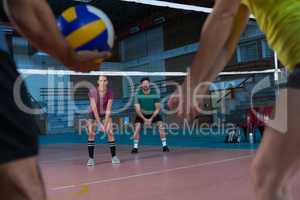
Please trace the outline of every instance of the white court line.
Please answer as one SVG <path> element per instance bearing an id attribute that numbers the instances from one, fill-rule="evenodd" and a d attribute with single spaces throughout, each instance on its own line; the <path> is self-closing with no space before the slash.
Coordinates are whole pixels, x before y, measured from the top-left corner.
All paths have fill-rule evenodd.
<path id="1" fill-rule="evenodd" d="M 90 185 L 105 183 L 114 182 L 136 178 L 146 176 L 156 175 L 165 173 L 177 171 L 187 169 L 195 168 L 200 167 L 213 165 L 220 164 L 228 162 L 235 161 L 243 159 L 250 158 L 254 157 L 254 155 L 245 155 L 243 156 L 235 157 L 227 159 L 225 159 L 217 161 L 213 161 L 201 163 L 174 168 L 163 170 L 155 171 L 144 173 L 133 175 L 115 178 L 108 179 L 95 181 L 89 182 L 73 185 L 68 185 L 51 188 L 51 190 L 56 191 L 61 190 L 68 189 L 85 186 Z"/>
<path id="2" fill-rule="evenodd" d="M 63 159 L 58 159 L 46 161 L 44 160 L 39 161 L 40 164 L 43 165 L 49 164 L 53 164 L 61 162 L 70 161 L 81 161 L 86 159 L 88 157 L 84 156 L 80 157 L 76 156 L 78 157 L 74 157 Z"/>

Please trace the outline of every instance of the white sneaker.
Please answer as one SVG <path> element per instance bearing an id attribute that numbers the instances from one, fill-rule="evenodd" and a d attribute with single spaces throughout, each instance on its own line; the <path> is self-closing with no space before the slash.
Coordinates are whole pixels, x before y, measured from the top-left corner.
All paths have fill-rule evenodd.
<path id="1" fill-rule="evenodd" d="M 89 157 L 87 164 L 87 166 L 94 166 L 95 164 L 95 160 L 90 158 Z"/>
<path id="2" fill-rule="evenodd" d="M 120 161 L 118 157 L 117 156 L 113 156 L 115 157 L 112 157 L 112 164 L 120 164 Z"/>

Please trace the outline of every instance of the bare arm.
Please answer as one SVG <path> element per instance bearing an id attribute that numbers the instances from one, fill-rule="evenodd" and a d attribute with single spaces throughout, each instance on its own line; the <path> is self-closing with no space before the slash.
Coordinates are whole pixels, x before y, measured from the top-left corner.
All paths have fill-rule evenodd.
<path id="1" fill-rule="evenodd" d="M 62 35 L 58 29 L 55 18 L 50 8 L 45 0 L 4 0 L 4 7 L 7 14 L 10 20 L 16 27 L 19 32 L 28 39 L 35 47 L 44 51 L 48 53 L 52 56 L 60 61 L 67 66 L 76 70 L 84 71 L 88 71 L 92 69 L 97 69 L 103 60 L 109 56 L 108 52 L 103 53 L 91 52 L 84 52 L 78 53 L 74 52 L 65 40 Z M 82 69 L 78 68 L 82 67 Z"/>
<path id="2" fill-rule="evenodd" d="M 135 104 L 135 110 L 138 116 L 142 118 L 144 121 L 147 120 L 141 111 L 141 109 L 140 104 Z"/>
<path id="3" fill-rule="evenodd" d="M 99 114 L 97 108 L 96 102 L 94 98 L 90 98 L 90 106 L 97 122 L 97 123 L 101 121 L 100 120 Z"/>
<path id="4" fill-rule="evenodd" d="M 202 102 L 197 99 L 190 96 L 196 92 L 201 95 L 207 93 L 208 85 L 206 84 L 202 87 L 201 83 L 210 83 L 217 77 L 218 73 L 222 71 L 232 55 L 239 40 L 241 34 L 246 26 L 250 13 L 247 7 L 241 4 L 239 0 L 217 0 L 213 11 L 206 21 L 201 33 L 200 42 L 201 46 L 195 56 L 193 63 L 186 79 L 182 87 L 177 89 L 175 93 L 172 94 L 167 105 L 172 109 L 177 108 L 177 114 L 181 116 L 194 117 L 202 111 L 199 108 Z M 195 99 L 199 102 L 193 102 Z M 199 90 L 198 86 L 201 86 Z"/>
<path id="5" fill-rule="evenodd" d="M 155 103 L 155 109 L 154 113 L 153 113 L 151 118 L 149 119 L 153 120 L 160 112 L 161 106 L 160 108 L 160 103 Z"/>
<path id="6" fill-rule="evenodd" d="M 111 115 L 112 107 L 113 100 L 111 98 L 108 102 L 105 115 L 105 121 L 104 123 L 106 126 L 109 121 Z"/>
<path id="7" fill-rule="evenodd" d="M 200 40 L 201 47 L 197 53 L 191 68 L 190 76 L 191 76 L 192 87 L 200 82 L 204 81 L 208 81 L 210 82 L 214 80 L 218 74 L 218 73 L 222 71 L 234 52 L 236 45 L 239 40 L 240 36 L 244 29 L 247 23 L 250 13 L 247 7 L 241 4 L 240 5 L 240 0 L 218 0 L 215 5 L 213 13 L 209 16 L 203 28 Z"/>

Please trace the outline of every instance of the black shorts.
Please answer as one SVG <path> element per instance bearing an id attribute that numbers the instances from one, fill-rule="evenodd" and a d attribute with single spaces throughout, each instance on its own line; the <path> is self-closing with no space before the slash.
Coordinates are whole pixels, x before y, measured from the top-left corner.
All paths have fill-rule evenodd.
<path id="1" fill-rule="evenodd" d="M 93 113 L 89 113 L 89 119 L 96 120 L 95 115 Z M 100 119 L 104 119 L 105 117 L 105 115 L 100 115 L 100 117 L 99 115 Z"/>
<path id="2" fill-rule="evenodd" d="M 152 123 L 162 122 L 162 119 L 160 115 L 159 114 L 153 119 Z M 137 115 L 135 119 L 135 123 L 139 123 L 144 124 L 144 120 L 139 116 Z M 152 116 L 152 114 L 148 115 L 143 114 L 145 115 L 144 116 L 145 118 L 150 119 Z"/>
<path id="3" fill-rule="evenodd" d="M 300 89 L 300 64 L 296 65 L 292 73 L 290 75 L 289 73 L 288 80 L 285 86 L 289 88 L 291 88 Z"/>
<path id="4" fill-rule="evenodd" d="M 36 123 L 34 116 L 30 114 L 27 114 L 19 109 L 15 100 L 14 99 L 14 87 L 15 83 L 19 76 L 19 73 L 17 72 L 15 64 L 9 54 L 3 51 L 0 51 L 0 94 L 1 92 L 0 101 L 0 164 L 1 164 L 18 159 L 23 158 L 34 156 L 38 155 L 38 135 L 40 131 Z M 21 85 L 20 90 L 16 92 L 20 94 L 20 98 L 27 107 L 31 107 L 31 100 L 28 95 L 24 82 Z"/>

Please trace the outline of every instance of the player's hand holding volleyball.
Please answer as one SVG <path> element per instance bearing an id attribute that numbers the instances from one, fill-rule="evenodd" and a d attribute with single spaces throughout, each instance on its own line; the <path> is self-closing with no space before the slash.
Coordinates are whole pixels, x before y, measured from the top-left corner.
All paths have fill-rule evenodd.
<path id="1" fill-rule="evenodd" d="M 58 19 L 58 26 L 66 41 L 71 50 L 69 55 L 64 57 L 65 65 L 72 69 L 76 71 L 86 71 L 97 70 L 105 59 L 109 58 L 111 54 L 109 52 L 113 46 L 114 38 L 114 29 L 112 24 L 108 16 L 101 10 L 89 5 L 77 5 L 77 6 L 68 8 L 62 13 Z"/>
<path id="2" fill-rule="evenodd" d="M 0 186 L 1 199 L 15 199 L 46 200 L 46 194 L 37 159 L 39 150 L 38 145 L 38 134 L 40 131 L 33 116 L 29 113 L 22 111 L 13 97 L 15 84 L 21 76 L 17 71 L 16 66 L 8 50 L 2 27 L 0 27 L 0 49 L 1 53 L 0 72 L 2 89 L 4 88 L 2 95 L 3 99 L 0 116 L 1 120 L 1 124 L 5 124 L 8 126 L 1 126 L 1 134 L 0 143 L 2 156 L 0 158 Z M 5 0 L 0 2 L 3 6 L 10 21 L 21 35 L 27 38 L 33 46 L 47 53 L 58 60 L 63 64 L 71 69 L 78 71 L 87 71 L 99 69 L 101 63 L 110 56 L 109 48 L 105 49 L 105 43 L 100 39 L 101 49 L 92 47 L 84 49 L 80 49 L 74 48 L 81 43 L 96 42 L 91 39 L 100 33 L 85 30 L 79 32 L 72 30 L 75 35 L 71 34 L 65 35 L 59 31 L 55 17 L 52 12 L 46 1 L 42 0 Z M 103 23 L 98 20 L 94 20 L 96 25 L 94 29 L 100 31 L 105 42 L 105 33 Z M 31 101 L 25 86 L 19 91 L 23 102 L 31 102 Z M 71 23 L 78 17 L 83 18 L 71 10 L 67 15 L 67 21 Z M 86 33 L 86 36 L 77 37 L 80 32 Z M 79 28 L 74 26 L 76 30 L 83 30 Z M 115 150 L 113 144 L 111 144 L 112 150 Z M 114 164 L 120 160 L 114 159 Z M 89 23 L 87 26 L 94 25 Z"/>
<path id="3" fill-rule="evenodd" d="M 80 51 L 77 52 L 70 48 L 69 52 L 65 52 L 70 54 L 67 56 L 62 56 L 61 60 L 65 66 L 66 66 L 70 69 L 75 71 L 86 72 L 98 70 L 101 66 L 105 59 L 108 59 L 111 55 L 111 53 L 107 51 L 102 52 L 96 51 L 90 51 L 86 50 Z"/>

